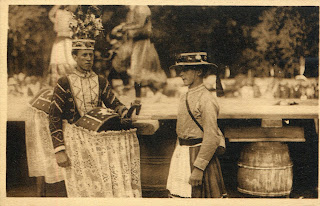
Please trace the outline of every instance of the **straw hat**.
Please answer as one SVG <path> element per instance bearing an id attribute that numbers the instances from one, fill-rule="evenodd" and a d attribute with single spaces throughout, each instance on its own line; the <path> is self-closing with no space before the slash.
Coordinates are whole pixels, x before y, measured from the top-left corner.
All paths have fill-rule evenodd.
<path id="1" fill-rule="evenodd" d="M 217 65 L 213 63 L 209 63 L 208 60 L 207 53 L 205 52 L 194 52 L 190 53 L 182 53 L 178 55 L 177 56 L 175 63 L 175 65 L 173 65 L 169 68 L 172 69 L 183 69 L 183 67 L 188 66 L 196 66 L 193 68 L 204 68 L 213 69 L 216 71 L 218 67 Z"/>

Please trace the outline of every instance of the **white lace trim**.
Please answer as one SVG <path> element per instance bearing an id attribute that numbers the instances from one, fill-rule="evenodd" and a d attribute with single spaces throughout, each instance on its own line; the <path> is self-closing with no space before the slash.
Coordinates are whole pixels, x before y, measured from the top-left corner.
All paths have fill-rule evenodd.
<path id="1" fill-rule="evenodd" d="M 136 134 L 136 129 L 119 131 L 110 131 L 98 133 L 89 131 L 68 123 L 64 125 L 64 133 L 66 149 L 67 154 L 71 162 L 71 166 L 66 169 L 65 179 L 68 197 L 141 197 L 140 162 L 140 156 L 139 143 Z"/>
<path id="2" fill-rule="evenodd" d="M 28 105 L 26 124 L 26 147 L 28 166 L 29 176 L 34 177 L 45 176 L 45 182 L 50 183 L 60 182 L 64 179 L 63 175 L 62 168 L 57 165 L 50 133 L 49 126 L 48 114 L 40 110 L 34 108 Z"/>

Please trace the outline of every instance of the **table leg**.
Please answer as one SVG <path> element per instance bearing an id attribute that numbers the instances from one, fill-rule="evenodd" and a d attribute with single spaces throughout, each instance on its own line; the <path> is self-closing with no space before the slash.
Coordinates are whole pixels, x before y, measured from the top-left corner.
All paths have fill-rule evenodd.
<path id="1" fill-rule="evenodd" d="M 37 192 L 37 196 L 40 197 L 44 197 L 46 196 L 46 192 L 45 181 L 43 176 L 39 176 L 41 177 L 36 177 Z"/>

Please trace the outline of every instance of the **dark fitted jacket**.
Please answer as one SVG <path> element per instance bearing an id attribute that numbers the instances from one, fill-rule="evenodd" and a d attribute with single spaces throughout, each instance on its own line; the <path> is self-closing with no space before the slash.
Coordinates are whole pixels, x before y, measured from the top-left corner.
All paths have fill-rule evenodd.
<path id="1" fill-rule="evenodd" d="M 49 126 L 53 143 L 53 146 L 56 152 L 60 151 L 65 149 L 64 142 L 62 127 L 62 120 L 67 120 L 71 124 L 76 122 L 81 116 L 76 106 L 75 100 L 71 90 L 70 84 L 67 76 L 59 78 L 57 85 L 54 90 L 52 99 L 49 111 Z M 120 114 L 127 109 L 115 96 L 108 81 L 105 78 L 98 76 L 99 86 L 98 107 L 102 107 L 102 101 L 106 107 L 112 109 L 116 112 Z"/>

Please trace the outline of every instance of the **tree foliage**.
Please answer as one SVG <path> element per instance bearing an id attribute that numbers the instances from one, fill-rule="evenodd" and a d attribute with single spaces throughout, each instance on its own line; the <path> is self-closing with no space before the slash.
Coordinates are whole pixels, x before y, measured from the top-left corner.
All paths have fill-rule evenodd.
<path id="1" fill-rule="evenodd" d="M 319 45 L 310 45 L 308 36 L 312 31 L 318 27 L 318 21 L 308 22 L 314 24 L 312 25 L 306 23 L 306 16 L 301 16 L 301 8 L 297 7 L 272 7 L 262 13 L 259 19 L 260 23 L 251 28 L 243 28 L 248 38 L 252 38 L 254 45 L 245 49 L 242 53 L 244 57 L 242 63 L 255 70 L 256 75 L 261 76 L 268 76 L 271 69 L 274 69 L 276 76 L 283 77 L 292 77 L 299 72 L 300 57 L 312 56 L 317 57 L 316 48 Z"/>
<path id="2" fill-rule="evenodd" d="M 52 26 L 52 24 L 48 18 L 48 11 L 46 7 L 40 6 L 23 6 L 13 5 L 9 7 L 9 20 L 8 43 L 8 73 L 11 74 L 21 72 L 28 74 L 42 75 L 44 68 L 48 66 L 50 56 L 50 52 L 55 35 Z"/>
<path id="3" fill-rule="evenodd" d="M 225 65 L 231 68 L 231 75 L 234 76 L 241 71 L 241 68 L 254 70 L 257 76 L 268 76 L 271 68 L 275 68 L 277 74 L 288 77 L 297 72 L 299 65 L 299 56 L 318 58 L 319 28 L 318 7 L 251 7 L 221 6 L 150 6 L 152 14 L 153 35 L 152 40 L 158 52 L 162 68 L 169 74 L 168 67 L 174 63 L 175 55 L 181 52 L 207 51 L 211 62 L 217 63 L 223 73 Z M 8 62 L 8 74 L 17 73 L 21 71 L 27 74 L 33 74 L 40 75 L 48 68 L 51 50 L 55 37 L 53 26 L 48 17 L 48 13 L 52 6 L 23 6 L 11 5 L 9 9 Z M 124 21 L 127 9 L 123 6 L 109 5 L 100 5 L 103 15 L 104 32 L 106 35 L 117 25 Z M 96 43 L 97 49 L 103 50 L 107 47 L 105 36 Z"/>

